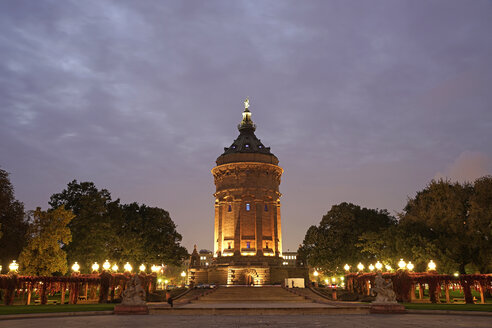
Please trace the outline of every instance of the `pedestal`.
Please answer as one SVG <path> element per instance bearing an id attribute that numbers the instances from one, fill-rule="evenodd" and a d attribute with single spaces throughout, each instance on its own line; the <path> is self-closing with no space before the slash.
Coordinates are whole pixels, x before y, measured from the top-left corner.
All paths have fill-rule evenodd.
<path id="1" fill-rule="evenodd" d="M 145 314 L 149 314 L 149 310 L 147 305 L 122 305 L 120 304 L 115 306 L 114 310 L 114 314 L 119 315 L 129 315 L 140 314 L 144 315 Z"/>
<path id="2" fill-rule="evenodd" d="M 374 303 L 371 303 L 370 313 L 377 314 L 392 314 L 405 313 L 406 311 L 404 306 L 400 304 L 396 303 L 378 303 L 372 302 Z"/>

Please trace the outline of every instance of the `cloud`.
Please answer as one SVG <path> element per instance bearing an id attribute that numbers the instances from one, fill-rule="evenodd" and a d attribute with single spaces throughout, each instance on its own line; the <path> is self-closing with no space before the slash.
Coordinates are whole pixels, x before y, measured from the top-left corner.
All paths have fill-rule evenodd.
<path id="1" fill-rule="evenodd" d="M 437 179 L 449 179 L 453 181 L 466 182 L 473 182 L 474 180 L 483 176 L 492 174 L 492 157 L 480 152 L 474 151 L 464 151 L 449 165 L 445 169 L 443 172 L 438 172 L 434 178 Z"/>

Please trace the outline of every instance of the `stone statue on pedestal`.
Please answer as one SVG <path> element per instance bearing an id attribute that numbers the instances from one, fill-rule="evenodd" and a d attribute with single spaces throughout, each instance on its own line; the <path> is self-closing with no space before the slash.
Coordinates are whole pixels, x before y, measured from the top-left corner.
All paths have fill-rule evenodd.
<path id="1" fill-rule="evenodd" d="M 375 283 L 373 288 L 371 288 L 371 294 L 376 293 L 376 298 L 374 303 L 397 303 L 396 298 L 395 292 L 393 290 L 393 284 L 391 281 L 387 282 L 385 280 L 382 276 L 381 272 L 378 272 L 375 278 Z"/>
<path id="2" fill-rule="evenodd" d="M 145 290 L 142 287 L 137 273 L 131 279 L 122 295 L 123 297 L 122 301 L 122 305 L 135 306 L 145 305 L 146 304 L 145 300 L 146 294 Z"/>

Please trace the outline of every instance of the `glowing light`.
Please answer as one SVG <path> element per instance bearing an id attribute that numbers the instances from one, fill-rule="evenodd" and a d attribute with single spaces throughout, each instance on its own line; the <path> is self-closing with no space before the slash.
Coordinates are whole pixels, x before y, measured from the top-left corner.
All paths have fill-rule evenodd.
<path id="1" fill-rule="evenodd" d="M 72 266 L 72 268 L 71 266 L 72 271 L 77 272 L 79 272 L 80 268 L 80 266 L 76 261 Z"/>
<path id="2" fill-rule="evenodd" d="M 92 270 L 94 271 L 98 271 L 99 269 L 99 264 L 97 262 L 94 262 L 93 266 L 92 264 Z"/>
<path id="3" fill-rule="evenodd" d="M 159 267 L 161 266 L 152 265 L 151 267 L 151 271 L 155 273 L 159 272 L 161 268 Z"/>
<path id="4" fill-rule="evenodd" d="M 429 260 L 431 261 L 427 264 L 429 265 L 427 266 L 429 271 L 435 271 L 436 269 L 436 265 L 434 261 L 433 260 Z"/>
<path id="5" fill-rule="evenodd" d="M 344 281 L 344 277 L 342 275 L 340 278 L 341 281 Z"/>
<path id="6" fill-rule="evenodd" d="M 414 266 L 411 262 L 410 260 L 406 266 L 409 271 L 412 271 L 414 268 Z"/>
<path id="7" fill-rule="evenodd" d="M 103 264 L 103 269 L 107 271 L 108 270 L 109 270 L 111 266 L 108 260 L 106 260 Z"/>
<path id="8" fill-rule="evenodd" d="M 386 266 L 385 264 L 385 269 L 388 271 L 392 271 L 393 270 L 391 266 L 387 264 Z"/>
<path id="9" fill-rule="evenodd" d="M 406 263 L 403 259 L 400 259 L 399 263 L 398 261 L 398 265 L 399 269 L 405 269 L 406 265 Z"/>
<path id="10" fill-rule="evenodd" d="M 119 268 L 117 264 L 116 263 L 112 266 L 111 270 L 115 272 L 117 272 Z"/>
<path id="11" fill-rule="evenodd" d="M 19 267 L 18 263 L 16 263 L 16 260 L 12 260 L 14 261 L 11 264 L 10 262 L 9 269 L 12 272 L 17 272 Z"/>
<path id="12" fill-rule="evenodd" d="M 350 266 L 347 264 L 346 263 L 344 267 L 345 271 L 349 271 L 350 270 Z"/>
<path id="13" fill-rule="evenodd" d="M 457 272 L 455 272 L 454 275 L 454 277 L 459 277 L 459 273 Z"/>
<path id="14" fill-rule="evenodd" d="M 169 281 L 168 280 L 164 280 L 164 283 L 167 285 Z"/>
<path id="15" fill-rule="evenodd" d="M 139 267 L 140 272 L 145 272 L 146 268 L 147 267 L 143 264 L 142 263 Z"/>
<path id="16" fill-rule="evenodd" d="M 184 271 L 181 272 L 181 277 L 185 278 L 184 277 L 186 276 L 186 272 Z"/>
<path id="17" fill-rule="evenodd" d="M 369 268 L 370 271 L 373 271 L 375 268 L 373 264 L 370 264 L 368 268 Z"/>
<path id="18" fill-rule="evenodd" d="M 383 265 L 378 261 L 377 262 L 375 265 L 376 269 L 379 271 L 382 269 Z"/>
<path id="19" fill-rule="evenodd" d="M 358 270 L 361 271 L 364 269 L 364 265 L 363 264 L 359 262 L 359 264 L 357 266 Z"/>
<path id="20" fill-rule="evenodd" d="M 248 109 L 249 107 L 249 98 L 246 98 L 246 100 L 244 102 L 245 109 Z"/>
<path id="21" fill-rule="evenodd" d="M 336 278 L 334 277 L 331 278 L 333 284 L 334 283 L 336 282 Z"/>
<path id="22" fill-rule="evenodd" d="M 129 263 L 128 261 L 124 266 L 125 273 L 126 272 L 131 272 L 133 268 L 132 267 Z"/>
<path id="23" fill-rule="evenodd" d="M 329 280 L 327 279 L 324 280 L 326 285 L 327 284 L 329 283 Z"/>
<path id="24" fill-rule="evenodd" d="M 313 273 L 314 276 L 317 277 L 319 276 L 319 274 L 317 270 L 316 269 Z"/>

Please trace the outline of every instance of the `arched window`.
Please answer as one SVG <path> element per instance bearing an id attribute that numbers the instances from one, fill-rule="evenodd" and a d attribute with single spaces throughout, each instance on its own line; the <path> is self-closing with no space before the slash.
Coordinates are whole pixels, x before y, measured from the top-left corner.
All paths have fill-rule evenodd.
<path id="1" fill-rule="evenodd" d="M 247 242 L 246 244 L 246 248 L 248 248 L 249 250 L 250 246 L 250 242 Z"/>
<path id="2" fill-rule="evenodd" d="M 250 203 L 246 203 L 246 211 L 250 211 Z"/>
<path id="3" fill-rule="evenodd" d="M 228 208 L 228 212 L 231 212 L 232 211 L 232 207 L 229 203 Z"/>
<path id="4" fill-rule="evenodd" d="M 265 212 L 269 211 L 268 210 L 268 206 L 269 205 L 265 204 L 264 209 Z"/>

